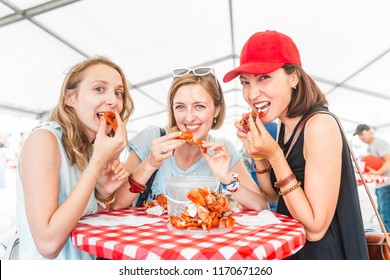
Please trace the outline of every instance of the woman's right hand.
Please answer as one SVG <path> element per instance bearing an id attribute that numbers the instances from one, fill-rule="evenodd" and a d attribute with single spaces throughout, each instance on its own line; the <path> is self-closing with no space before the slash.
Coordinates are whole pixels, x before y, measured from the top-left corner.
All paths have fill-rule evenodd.
<path id="1" fill-rule="evenodd" d="M 149 158 L 149 162 L 152 167 L 156 169 L 160 168 L 162 164 L 162 161 L 172 156 L 175 149 L 180 147 L 187 141 L 177 138 L 183 133 L 179 131 L 180 132 L 173 132 L 166 135 L 153 140 L 151 147 Z"/>
<path id="2" fill-rule="evenodd" d="M 255 123 L 251 117 L 248 121 L 249 125 L 249 131 L 245 131 L 240 121 L 234 122 L 237 129 L 237 135 L 240 140 L 244 143 L 246 151 L 249 156 L 253 158 L 271 158 L 280 148 L 278 144 L 274 139 L 269 133 L 259 118 L 257 118 Z"/>
<path id="3" fill-rule="evenodd" d="M 94 142 L 94 150 L 93 157 L 99 160 L 99 162 L 103 164 L 103 166 L 107 165 L 111 160 L 116 160 L 119 154 L 127 145 L 127 133 L 125 125 L 120 118 L 119 113 L 115 112 L 116 119 L 118 124 L 114 137 L 106 136 L 106 125 L 107 127 L 106 121 L 101 119 L 101 123 Z"/>

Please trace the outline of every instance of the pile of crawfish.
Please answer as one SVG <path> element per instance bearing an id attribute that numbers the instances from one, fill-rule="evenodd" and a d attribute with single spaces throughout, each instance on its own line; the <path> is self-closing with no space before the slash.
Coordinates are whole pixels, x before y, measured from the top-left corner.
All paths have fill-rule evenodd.
<path id="1" fill-rule="evenodd" d="M 196 190 L 190 190 L 186 195 L 193 204 L 187 205 L 185 210 L 181 214 L 180 216 L 176 216 L 170 217 L 170 223 L 175 227 L 181 230 L 186 229 L 194 230 L 195 229 L 211 230 L 212 228 L 233 227 L 236 222 L 232 216 L 233 212 L 231 206 L 228 201 L 224 196 L 212 191 L 207 187 L 203 188 L 199 188 Z"/>
<path id="2" fill-rule="evenodd" d="M 152 208 L 157 206 L 161 206 L 163 209 L 167 210 L 167 197 L 163 194 L 158 194 L 154 200 L 151 200 L 144 202 L 144 207 L 145 209 Z"/>

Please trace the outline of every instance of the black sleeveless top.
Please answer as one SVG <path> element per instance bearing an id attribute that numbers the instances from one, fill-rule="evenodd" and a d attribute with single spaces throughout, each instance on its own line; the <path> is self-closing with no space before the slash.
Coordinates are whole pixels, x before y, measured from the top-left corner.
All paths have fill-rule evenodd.
<path id="1" fill-rule="evenodd" d="M 342 152 L 342 170 L 339 195 L 335 213 L 327 232 L 321 240 L 314 242 L 307 241 L 303 248 L 295 254 L 287 259 L 320 260 L 340 260 L 344 259 L 349 260 L 361 259 L 368 260 L 369 258 L 366 244 L 363 224 L 354 170 L 351 157 L 348 148 L 345 136 L 340 128 L 343 143 Z M 303 128 L 293 148 L 288 156 L 287 161 L 299 181 L 301 181 L 303 190 L 305 185 L 304 179 L 305 165 L 305 160 L 303 155 L 304 133 L 304 128 Z M 295 128 L 289 140 L 284 145 L 283 143 L 285 128 L 282 123 L 281 126 L 278 142 L 285 154 L 286 154 L 299 125 L 306 116 L 315 111 L 328 111 L 328 108 L 324 106 L 317 106 L 305 114 Z M 292 217 L 286 205 L 282 196 L 280 196 L 278 204 L 277 212 Z M 275 174 L 271 170 L 271 178 L 273 184 L 276 181 Z"/>

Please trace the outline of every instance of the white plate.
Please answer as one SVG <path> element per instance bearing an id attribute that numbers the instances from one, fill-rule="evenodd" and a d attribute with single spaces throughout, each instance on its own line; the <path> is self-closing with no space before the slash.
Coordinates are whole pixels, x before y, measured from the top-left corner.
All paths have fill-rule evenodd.
<path id="1" fill-rule="evenodd" d="M 221 235 L 231 231 L 232 229 L 232 227 L 225 227 L 217 228 L 213 228 L 209 231 L 200 229 L 199 230 L 193 229 L 188 229 L 182 230 L 178 229 L 175 227 L 168 221 L 167 226 L 169 230 L 173 232 L 178 234 L 193 235 Z"/>

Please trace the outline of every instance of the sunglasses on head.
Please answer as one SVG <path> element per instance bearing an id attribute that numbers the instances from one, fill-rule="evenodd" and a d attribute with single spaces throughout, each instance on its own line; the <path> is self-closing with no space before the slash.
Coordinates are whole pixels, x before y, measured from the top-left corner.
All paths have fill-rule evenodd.
<path id="1" fill-rule="evenodd" d="M 173 74 L 174 78 L 178 77 L 182 77 L 191 73 L 191 72 L 196 76 L 205 76 L 211 73 L 212 74 L 215 76 L 214 73 L 214 69 L 210 67 L 198 67 L 196 68 L 191 69 L 189 68 L 182 68 L 173 70 Z"/>
<path id="2" fill-rule="evenodd" d="M 178 77 L 182 77 L 192 73 L 196 76 L 201 76 L 199 77 L 206 76 L 209 74 L 211 74 L 214 76 L 216 84 L 218 85 L 218 82 L 215 73 L 214 68 L 210 67 L 199 67 L 191 69 L 189 68 L 182 68 L 173 70 L 172 74 L 174 79 Z"/>

